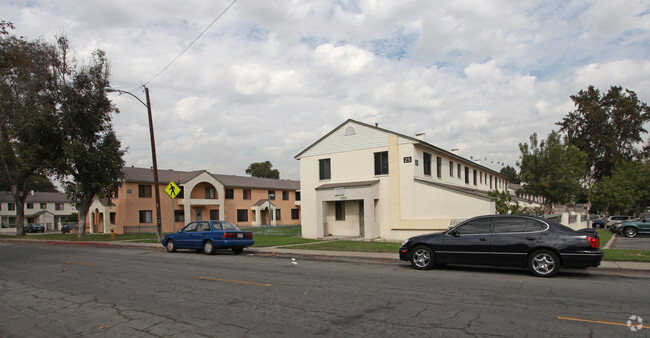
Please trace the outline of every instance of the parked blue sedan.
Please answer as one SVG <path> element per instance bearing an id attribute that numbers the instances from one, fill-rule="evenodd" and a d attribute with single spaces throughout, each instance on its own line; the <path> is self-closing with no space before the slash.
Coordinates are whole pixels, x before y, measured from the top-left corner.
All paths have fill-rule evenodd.
<path id="1" fill-rule="evenodd" d="M 162 242 L 168 252 L 172 253 L 179 249 L 190 249 L 201 250 L 206 254 L 210 255 L 214 254 L 216 249 L 231 249 L 235 254 L 239 254 L 243 252 L 244 248 L 254 245 L 253 233 L 249 231 L 242 231 L 235 225 L 227 221 L 212 220 L 191 222 L 177 232 L 165 236 Z"/>

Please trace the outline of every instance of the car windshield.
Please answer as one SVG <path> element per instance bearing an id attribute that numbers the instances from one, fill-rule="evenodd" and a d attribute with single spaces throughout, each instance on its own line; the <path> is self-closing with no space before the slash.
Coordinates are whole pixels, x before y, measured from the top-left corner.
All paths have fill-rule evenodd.
<path id="1" fill-rule="evenodd" d="M 230 222 L 226 221 L 220 221 L 218 222 L 214 222 L 215 224 L 219 224 L 223 230 L 240 230 L 237 226 Z"/>

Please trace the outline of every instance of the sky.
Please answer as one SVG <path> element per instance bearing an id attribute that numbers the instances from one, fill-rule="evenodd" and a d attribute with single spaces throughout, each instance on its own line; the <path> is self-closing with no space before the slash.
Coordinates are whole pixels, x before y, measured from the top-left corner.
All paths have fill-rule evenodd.
<path id="1" fill-rule="evenodd" d="M 143 84 L 149 87 L 159 169 L 202 170 L 220 174 L 244 175 L 250 163 L 270 161 L 283 179 L 299 179 L 299 162 L 293 157 L 349 118 L 410 136 L 425 132 L 425 141 L 446 150 L 457 149 L 462 157 L 480 159 L 484 166 L 499 171 L 504 164 L 515 167 L 520 155 L 519 147 L 533 132 L 545 138 L 569 112 L 575 109 L 570 97 L 592 85 L 606 93 L 613 84 L 635 91 L 642 102 L 650 102 L 650 1 L 502 1 L 256 0 L 183 0 L 54 0 L 0 1 L 0 19 L 14 23 L 14 35 L 54 42 L 57 35 L 66 34 L 80 64 L 97 48 L 106 52 L 111 65 L 111 87 L 135 93 L 144 102 Z M 128 95 L 108 94 L 121 112 L 113 117 L 114 128 L 127 152 L 124 158 L 127 166 L 152 167 L 147 111 L 141 103 Z M 203 32 L 199 39 L 181 54 Z"/>

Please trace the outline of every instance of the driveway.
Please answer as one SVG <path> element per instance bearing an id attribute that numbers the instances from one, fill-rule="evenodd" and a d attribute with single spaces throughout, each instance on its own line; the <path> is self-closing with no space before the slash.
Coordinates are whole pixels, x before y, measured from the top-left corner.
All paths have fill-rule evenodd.
<path id="1" fill-rule="evenodd" d="M 645 250 L 650 250 L 650 235 L 640 235 L 634 238 L 629 238 L 619 235 L 618 234 L 611 248 L 616 249 L 622 249 Z"/>

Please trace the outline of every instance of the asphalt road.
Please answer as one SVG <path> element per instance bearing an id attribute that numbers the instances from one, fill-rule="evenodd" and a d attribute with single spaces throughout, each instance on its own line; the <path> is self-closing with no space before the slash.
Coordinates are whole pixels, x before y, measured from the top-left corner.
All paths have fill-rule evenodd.
<path id="1" fill-rule="evenodd" d="M 617 236 L 613 243 L 612 248 L 617 249 L 623 249 L 644 250 L 650 250 L 650 235 L 639 235 L 634 238 L 628 238 L 621 235 L 617 235 Z"/>
<path id="2" fill-rule="evenodd" d="M 0 337 L 69 337 L 73 336 L 132 337 L 168 336 L 173 337 L 269 337 L 348 336 L 386 337 L 409 336 L 497 336 L 514 337 L 529 336 L 640 337 L 650 335 L 650 327 L 633 333 L 626 323 L 632 315 L 650 320 L 649 294 L 644 291 L 650 281 L 649 273 L 639 273 L 633 276 L 609 274 L 591 270 L 565 271 L 553 279 L 534 278 L 520 270 L 461 267 L 450 267 L 429 271 L 414 271 L 407 264 L 332 262 L 315 259 L 297 259 L 295 266 L 290 259 L 259 255 L 233 255 L 229 252 L 208 256 L 188 251 L 169 254 L 159 249 L 129 249 L 17 243 L 0 243 L 0 294 Z"/>

